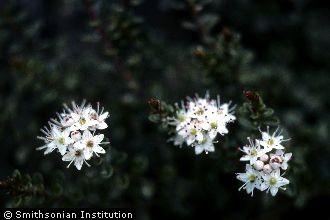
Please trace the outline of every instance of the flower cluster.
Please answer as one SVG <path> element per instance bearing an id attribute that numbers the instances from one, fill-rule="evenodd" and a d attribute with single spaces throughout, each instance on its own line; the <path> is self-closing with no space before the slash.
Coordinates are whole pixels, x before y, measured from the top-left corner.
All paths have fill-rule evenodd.
<path id="1" fill-rule="evenodd" d="M 270 190 L 272 196 L 275 196 L 280 188 L 285 190 L 284 186 L 289 184 L 289 180 L 281 176 L 281 170 L 287 170 L 288 166 L 288 161 L 292 158 L 292 153 L 285 153 L 282 143 L 284 141 L 280 131 L 279 133 L 277 129 L 271 136 L 269 132 L 269 128 L 267 128 L 267 132 L 260 131 L 262 135 L 262 140 L 257 139 L 253 141 L 248 137 L 249 144 L 241 149 L 241 150 L 245 155 L 240 158 L 241 161 L 247 161 L 245 173 L 237 173 L 237 179 L 245 183 L 238 190 L 245 189 L 247 193 L 253 195 L 253 191 L 255 188 L 261 191 L 267 190 L 267 194 Z"/>
<path id="2" fill-rule="evenodd" d="M 95 111 L 90 104 L 86 105 L 85 100 L 80 106 L 72 102 L 72 107 L 70 108 L 66 105 L 64 105 L 64 109 L 62 113 L 57 113 L 58 119 L 51 119 L 48 123 L 49 127 L 46 126 L 40 131 L 45 135 L 37 137 L 45 142 L 46 144 L 36 149 L 39 150 L 45 149 L 44 154 L 48 154 L 56 150 L 61 154 L 63 161 L 70 161 L 69 165 L 74 162 L 74 164 L 78 170 L 80 170 L 84 162 L 89 166 L 91 166 L 86 162 L 91 159 L 93 155 L 100 156 L 97 154 L 104 154 L 105 150 L 99 145 L 103 144 L 107 144 L 107 142 L 102 142 L 104 138 L 103 134 L 94 135 L 96 131 L 106 129 L 108 126 L 104 120 L 109 116 L 109 112 L 104 112 L 104 108 L 100 108 L 99 102 Z"/>
<path id="3" fill-rule="evenodd" d="M 175 126 L 175 136 L 170 139 L 176 145 L 182 146 L 184 142 L 189 146 L 194 147 L 196 154 L 201 154 L 204 150 L 206 153 L 215 151 L 214 145 L 216 137 L 218 133 L 223 135 L 229 132 L 226 127 L 227 123 L 232 122 L 236 119 L 233 113 L 234 107 L 230 108 L 230 103 L 220 104 L 220 100 L 219 95 L 217 100 L 210 99 L 208 94 L 203 98 L 199 98 L 197 94 L 195 98 L 189 98 L 188 96 L 186 103 L 182 103 L 181 109 L 177 104 L 177 109 L 176 116 L 167 119 L 168 124 Z"/>

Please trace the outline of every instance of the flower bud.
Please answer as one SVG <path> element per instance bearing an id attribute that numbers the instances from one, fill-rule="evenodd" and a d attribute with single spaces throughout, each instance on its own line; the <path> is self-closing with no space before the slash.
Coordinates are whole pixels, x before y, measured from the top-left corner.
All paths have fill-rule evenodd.
<path id="1" fill-rule="evenodd" d="M 260 160 L 257 160 L 253 165 L 253 166 L 256 170 L 260 170 L 263 169 L 264 165 L 264 162 Z"/>
<path id="2" fill-rule="evenodd" d="M 263 171 L 267 173 L 270 173 L 272 170 L 271 166 L 268 164 L 267 164 L 263 166 Z"/>
<path id="3" fill-rule="evenodd" d="M 260 156 L 260 160 L 264 162 L 268 161 L 269 157 L 267 154 L 262 154 L 264 155 Z"/>

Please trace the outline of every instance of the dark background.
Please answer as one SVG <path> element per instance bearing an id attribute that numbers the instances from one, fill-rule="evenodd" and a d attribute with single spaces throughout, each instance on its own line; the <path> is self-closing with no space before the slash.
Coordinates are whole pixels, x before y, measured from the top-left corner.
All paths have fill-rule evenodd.
<path id="1" fill-rule="evenodd" d="M 0 195 L 0 205 L 6 207 L 136 207 L 139 219 L 150 219 L 175 216 L 184 219 L 213 214 L 219 218 L 232 219 L 254 218 L 259 219 L 271 219 L 294 218 L 311 212 L 315 214 L 325 213 L 324 207 L 329 204 L 330 176 L 329 144 L 330 76 L 330 17 L 329 2 L 308 0 L 232 0 L 214 1 L 204 6 L 200 14 L 218 18 L 207 34 L 214 40 L 222 36 L 224 27 L 240 36 L 239 46 L 232 52 L 243 58 L 235 63 L 235 78 L 231 66 L 225 61 L 218 64 L 214 70 L 202 64 L 196 56 L 195 49 L 199 44 L 210 51 L 218 49 L 208 46 L 199 31 L 184 23 L 195 21 L 186 1 L 162 1 L 144 0 L 139 5 L 137 1 L 40 1 L 1 1 L 0 3 L 0 138 L 1 142 L 0 179 L 5 180 L 16 168 L 23 174 L 36 175 L 42 179 L 44 190 L 51 196 L 37 195 L 11 195 L 4 188 Z M 292 167 L 285 176 L 292 182 L 285 193 L 280 192 L 275 198 L 261 192 L 255 192 L 254 198 L 237 190 L 242 184 L 235 179 L 235 173 L 244 170 L 237 148 L 245 144 L 246 137 L 249 133 L 240 122 L 229 126 L 230 133 L 220 141 L 214 154 L 195 156 L 193 150 L 187 147 L 180 149 L 167 142 L 168 134 L 147 119 L 150 112 L 147 102 L 151 97 L 173 103 L 198 93 L 202 96 L 208 89 L 213 97 L 220 93 L 223 101 L 232 100 L 239 108 L 244 101 L 243 90 L 254 90 L 259 92 L 267 105 L 273 109 L 280 120 L 286 136 L 293 138 L 287 145 L 289 151 L 293 152 Z M 66 165 L 56 153 L 46 156 L 34 149 L 43 143 L 36 138 L 40 134 L 39 129 L 61 109 L 62 103 L 80 102 L 84 99 L 94 104 L 99 100 L 111 114 L 108 120 L 109 127 L 105 132 L 111 143 L 103 163 L 94 162 L 91 168 L 84 167 L 79 173 L 73 166 L 66 170 Z M 195 1 L 198 6 L 206 1 Z"/>

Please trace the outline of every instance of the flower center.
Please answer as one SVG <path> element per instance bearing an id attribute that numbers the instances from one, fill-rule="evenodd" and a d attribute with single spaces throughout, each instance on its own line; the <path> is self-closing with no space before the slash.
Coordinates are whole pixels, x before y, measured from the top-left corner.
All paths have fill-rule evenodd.
<path id="1" fill-rule="evenodd" d="M 62 137 L 58 139 L 58 143 L 62 145 L 66 144 L 65 143 L 65 139 Z"/>
<path id="2" fill-rule="evenodd" d="M 196 135 L 197 133 L 197 129 L 196 128 L 192 128 L 190 131 L 191 136 L 192 135 Z"/>
<path id="3" fill-rule="evenodd" d="M 271 177 L 269 180 L 269 184 L 273 186 L 277 183 L 277 179 L 275 177 Z"/>
<path id="4" fill-rule="evenodd" d="M 274 141 L 271 137 L 267 142 L 268 145 L 273 145 L 274 143 Z"/>
<path id="5" fill-rule="evenodd" d="M 81 124 L 79 125 L 84 125 L 86 123 L 86 119 L 84 118 L 80 118 L 79 123 Z"/>
<path id="6" fill-rule="evenodd" d="M 197 115 L 200 115 L 204 114 L 204 110 L 201 108 L 199 108 L 196 112 Z"/>
<path id="7" fill-rule="evenodd" d="M 258 153 L 256 149 L 251 149 L 250 153 L 252 157 L 253 156 L 257 156 L 257 152 Z"/>
<path id="8" fill-rule="evenodd" d="M 207 139 L 205 137 L 201 142 L 201 144 L 206 144 L 207 143 Z"/>
<path id="9" fill-rule="evenodd" d="M 273 163 L 281 163 L 281 162 L 280 158 L 276 157 L 274 158 L 272 158 L 271 161 Z"/>
<path id="10" fill-rule="evenodd" d="M 212 122 L 210 125 L 212 129 L 217 129 L 217 123 L 216 122 Z"/>
<path id="11" fill-rule="evenodd" d="M 178 115 L 178 119 L 180 122 L 184 122 L 186 118 L 184 115 L 180 114 Z"/>
<path id="12" fill-rule="evenodd" d="M 251 174 L 248 178 L 248 179 L 250 182 L 254 182 L 256 180 L 256 176 L 253 174 Z"/>
<path id="13" fill-rule="evenodd" d="M 90 141 L 87 141 L 86 146 L 90 148 L 94 147 L 92 146 L 94 145 L 92 140 L 88 140 Z"/>
<path id="14" fill-rule="evenodd" d="M 78 157 L 82 154 L 81 153 L 80 151 L 76 151 L 75 154 L 76 157 Z"/>

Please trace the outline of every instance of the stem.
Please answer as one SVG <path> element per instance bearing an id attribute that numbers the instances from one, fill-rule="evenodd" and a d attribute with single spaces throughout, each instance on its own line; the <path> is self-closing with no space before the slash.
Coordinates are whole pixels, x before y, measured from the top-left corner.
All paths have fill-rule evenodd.
<path id="1" fill-rule="evenodd" d="M 117 73 L 122 73 L 124 80 L 132 80 L 132 75 L 130 71 L 128 69 L 123 63 L 119 56 L 115 54 L 114 53 L 113 58 L 115 69 L 119 72 Z M 112 41 L 108 38 L 105 30 L 101 24 L 100 24 L 95 27 L 95 32 L 99 35 L 105 46 L 107 50 L 113 50 L 114 48 Z M 92 22 L 96 22 L 100 20 L 96 12 L 92 6 L 92 4 L 91 0 L 82 0 L 83 3 L 87 11 L 89 18 Z"/>
<path id="2" fill-rule="evenodd" d="M 187 3 L 189 7 L 190 11 L 191 14 L 194 22 L 197 28 L 198 33 L 201 41 L 205 44 L 209 44 L 209 40 L 208 32 L 206 28 L 202 23 L 200 19 L 199 13 L 197 9 L 197 7 L 194 3 L 194 2 L 190 0 L 186 0 Z"/>

